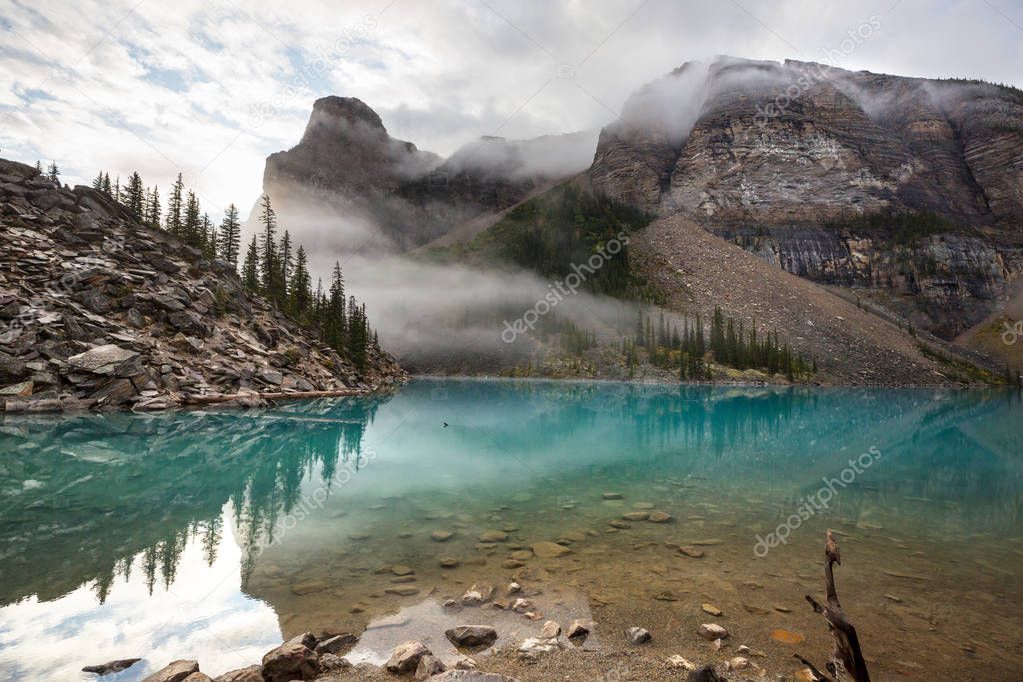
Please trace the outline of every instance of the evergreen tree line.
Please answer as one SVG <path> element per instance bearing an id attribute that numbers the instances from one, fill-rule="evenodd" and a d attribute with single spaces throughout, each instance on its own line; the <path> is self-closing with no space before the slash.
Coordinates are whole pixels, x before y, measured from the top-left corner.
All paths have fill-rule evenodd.
<path id="1" fill-rule="evenodd" d="M 241 227 L 238 210 L 233 203 L 229 205 L 219 226 L 214 224 L 207 213 L 202 210 L 197 195 L 190 189 L 186 191 L 181 172 L 177 177 L 167 198 L 166 211 L 162 205 L 158 186 L 146 187 L 138 171 L 133 171 L 123 185 L 118 175 L 112 182 L 109 173 L 100 171 L 92 183 L 93 189 L 104 193 L 133 211 L 141 223 L 153 228 L 163 228 L 188 245 L 201 251 L 210 260 L 219 259 L 237 267 L 241 236 Z"/>
<path id="2" fill-rule="evenodd" d="M 680 380 L 704 380 L 710 377 L 707 361 L 708 352 L 716 363 L 742 370 L 755 369 L 771 374 L 784 374 L 791 381 L 817 372 L 816 359 L 809 365 L 801 354 L 795 354 L 787 344 L 781 344 L 777 333 L 768 332 L 765 337 L 758 336 L 755 324 L 747 331 L 742 321 L 737 323 L 716 307 L 707 337 L 701 317 L 698 313 L 692 323 L 687 317 L 681 329 L 676 324 L 669 325 L 662 311 L 657 322 L 642 313 L 638 317 L 634 337 L 623 342 L 622 351 L 632 368 L 638 363 L 638 348 L 645 349 L 651 364 L 665 369 L 678 368 Z"/>
<path id="3" fill-rule="evenodd" d="M 260 205 L 259 234 L 253 236 L 247 248 L 241 270 L 242 283 L 250 291 L 264 296 L 301 323 L 316 330 L 321 340 L 339 353 L 347 354 L 360 370 L 366 368 L 370 348 L 380 351 L 377 333 L 370 328 L 364 302 L 360 305 L 354 296 L 346 296 L 342 269 L 339 262 L 335 263 L 328 291 L 324 291 L 321 280 L 313 291 L 307 253 L 302 245 L 295 248 L 287 229 L 278 240 L 277 218 L 269 196 L 263 195 Z"/>
<path id="4" fill-rule="evenodd" d="M 315 330 L 321 340 L 339 353 L 347 354 L 359 369 L 366 368 L 370 348 L 379 350 L 377 334 L 369 325 L 364 302 L 361 306 L 353 296 L 345 297 L 344 281 L 340 263 L 335 264 L 330 287 L 325 293 L 320 280 L 314 292 L 306 251 L 302 245 L 295 246 L 287 229 L 278 240 L 277 218 L 269 197 L 264 195 L 260 202 L 259 235 L 254 235 L 242 259 L 240 276 L 247 291 L 264 296 L 297 321 Z M 201 251 L 206 258 L 223 260 L 238 269 L 241 255 L 241 226 L 238 209 L 233 203 L 229 205 L 219 226 L 214 225 L 207 213 L 203 212 L 196 194 L 190 189 L 186 190 L 181 172 L 171 188 L 164 211 L 157 186 L 147 187 L 136 170 L 123 185 L 118 175 L 112 182 L 109 173 L 101 171 L 93 181 L 92 186 L 132 210 L 142 223 L 154 228 L 162 228 L 188 245 Z M 59 172 L 54 163 L 51 174 L 54 179 Z"/>
<path id="5" fill-rule="evenodd" d="M 741 370 L 752 368 L 764 371 L 770 374 L 783 373 L 790 380 L 817 372 L 815 358 L 809 366 L 801 354 L 794 354 L 788 344 L 780 344 L 777 332 L 768 332 L 764 338 L 758 338 L 755 322 L 746 332 L 742 320 L 736 325 L 731 317 L 726 318 L 720 308 L 716 306 L 710 330 L 709 348 L 717 361 Z"/>

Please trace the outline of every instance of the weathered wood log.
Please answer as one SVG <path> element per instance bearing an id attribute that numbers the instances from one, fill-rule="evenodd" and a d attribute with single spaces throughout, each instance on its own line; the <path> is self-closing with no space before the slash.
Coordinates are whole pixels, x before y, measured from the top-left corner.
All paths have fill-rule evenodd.
<path id="1" fill-rule="evenodd" d="M 854 682 L 869 682 L 870 678 L 854 626 L 846 619 L 837 595 L 833 568 L 835 564 L 841 565 L 839 547 L 832 533 L 829 529 L 826 534 L 825 559 L 824 567 L 827 604 L 820 604 L 811 595 L 806 595 L 807 600 L 815 611 L 823 616 L 828 623 L 830 631 L 835 641 L 835 650 L 827 667 L 830 673 L 839 681 L 845 675 L 838 667 L 839 662 Z M 804 658 L 796 654 L 797 658 L 809 667 L 814 674 L 823 681 L 832 682 L 829 678 L 818 670 Z"/>

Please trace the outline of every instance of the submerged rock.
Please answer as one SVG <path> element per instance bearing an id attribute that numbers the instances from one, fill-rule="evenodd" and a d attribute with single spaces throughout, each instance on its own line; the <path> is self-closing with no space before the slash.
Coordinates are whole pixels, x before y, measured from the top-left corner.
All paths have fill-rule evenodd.
<path id="1" fill-rule="evenodd" d="M 358 636 L 350 633 L 345 633 L 333 636 L 324 639 L 315 645 L 314 651 L 319 655 L 326 654 L 336 654 L 343 650 L 353 647 L 358 641 Z"/>
<path id="2" fill-rule="evenodd" d="M 572 550 L 568 548 L 553 542 L 544 541 L 532 544 L 531 549 L 536 556 L 542 559 L 548 559 L 561 557 L 572 553 Z"/>
<path id="3" fill-rule="evenodd" d="M 698 631 L 701 637 L 710 641 L 729 638 L 730 634 L 728 630 L 722 626 L 714 623 L 708 624 L 700 624 Z"/>
<path id="4" fill-rule="evenodd" d="M 544 638 L 557 638 L 561 633 L 561 627 L 556 621 L 546 621 L 542 627 L 540 636 Z"/>
<path id="5" fill-rule="evenodd" d="M 567 632 L 567 637 L 571 639 L 587 636 L 590 632 L 590 623 L 577 619 L 572 622 Z"/>
<path id="6" fill-rule="evenodd" d="M 709 603 L 703 603 L 701 606 L 701 610 L 706 613 L 713 616 L 718 617 L 722 616 L 723 612 L 717 607 Z"/>
<path id="7" fill-rule="evenodd" d="M 653 638 L 650 632 L 644 628 L 638 627 L 631 627 L 626 630 L 626 635 L 630 643 L 634 645 L 638 645 L 648 642 Z"/>
<path id="8" fill-rule="evenodd" d="M 472 625 L 461 625 L 444 631 L 446 636 L 455 646 L 472 648 L 489 646 L 495 642 L 498 636 L 496 630 L 492 626 Z"/>
<path id="9" fill-rule="evenodd" d="M 461 603 L 466 606 L 478 606 L 490 600 L 493 594 L 493 586 L 473 584 L 461 597 Z"/>

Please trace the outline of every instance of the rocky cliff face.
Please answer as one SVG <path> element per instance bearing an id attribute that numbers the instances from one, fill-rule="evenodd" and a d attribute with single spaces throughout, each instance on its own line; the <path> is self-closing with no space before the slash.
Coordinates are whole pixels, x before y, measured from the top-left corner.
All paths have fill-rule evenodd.
<path id="1" fill-rule="evenodd" d="M 312 391 L 367 391 L 401 378 L 401 371 L 387 354 L 376 354 L 365 372 L 357 371 L 350 361 L 324 346 L 262 299 L 245 293 L 233 268 L 225 263 L 210 262 L 166 233 L 140 225 L 131 211 L 91 188 L 77 186 L 71 191 L 47 180 L 30 167 L 0 159 L 0 379 L 0 405 L 8 410 L 83 407 L 130 407 L 134 409 L 160 409 L 211 396 L 237 395 L 258 403 L 260 394 Z"/>
<path id="2" fill-rule="evenodd" d="M 927 80 L 839 70 L 801 62 L 772 63 L 720 58 L 709 64 L 688 64 L 636 93 L 623 110 L 622 119 L 603 130 L 589 175 L 594 186 L 613 197 L 660 215 L 682 214 L 793 272 L 825 283 L 869 286 L 919 304 L 919 322 L 949 337 L 988 314 L 1003 293 L 1007 279 L 1019 270 L 1020 218 L 1023 213 L 1023 92 L 987 84 Z M 919 243 L 894 245 L 891 230 L 834 230 L 825 226 L 854 215 L 929 213 L 944 219 L 948 229 L 932 231 Z"/>
<path id="3" fill-rule="evenodd" d="M 592 157 L 592 137 L 583 133 L 518 142 L 487 136 L 462 148 L 446 160 L 389 136 L 379 116 L 359 99 L 330 96 L 317 100 L 301 142 L 290 150 L 268 156 L 264 177 L 264 192 L 271 197 L 284 224 L 299 228 L 310 222 L 313 229 L 336 229 L 349 233 L 339 241 L 346 251 L 410 250 L 441 236 L 456 226 L 482 214 L 497 211 L 517 203 L 542 183 L 585 170 Z"/>

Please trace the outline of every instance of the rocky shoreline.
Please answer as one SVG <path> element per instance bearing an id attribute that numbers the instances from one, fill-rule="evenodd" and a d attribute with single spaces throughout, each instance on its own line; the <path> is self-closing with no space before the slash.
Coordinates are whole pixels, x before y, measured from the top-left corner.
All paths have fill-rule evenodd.
<path id="1" fill-rule="evenodd" d="M 613 651 L 586 648 L 586 640 L 599 625 L 590 619 L 575 619 L 565 629 L 556 621 L 543 619 L 523 584 L 513 581 L 503 588 L 474 583 L 458 600 L 445 601 L 443 609 L 453 614 L 465 613 L 469 621 L 485 620 L 486 609 L 500 609 L 537 623 L 537 632 L 513 648 L 494 647 L 500 635 L 492 625 L 464 624 L 446 629 L 442 634 L 453 649 L 436 655 L 422 640 L 408 640 L 394 647 L 382 665 L 350 661 L 345 655 L 357 646 L 361 638 L 351 633 L 304 633 L 290 639 L 263 655 L 261 662 L 212 677 L 200 671 L 199 661 L 188 659 L 175 660 L 144 678 L 142 682 L 270 682 L 416 679 L 421 680 L 479 682 L 516 682 L 520 679 L 547 679 L 551 668 L 562 668 L 611 680 L 627 679 L 614 670 L 604 674 L 611 660 L 629 658 L 630 670 L 645 669 L 649 679 L 685 679 L 691 682 L 710 682 L 743 679 L 751 675 L 763 678 L 768 672 L 755 661 L 767 654 L 740 643 L 734 657 L 700 665 L 678 654 L 662 658 L 644 655 L 640 650 L 655 637 L 648 629 L 636 626 L 624 630 L 631 651 Z M 716 652 L 729 645 L 731 633 L 722 625 L 712 622 L 701 624 L 697 634 Z M 83 671 L 103 676 L 127 670 L 143 659 L 134 658 L 83 667 Z M 710 617 L 722 616 L 721 611 L 709 603 L 701 608 Z M 503 672 L 485 672 L 482 667 Z"/>
<path id="2" fill-rule="evenodd" d="M 358 395 L 402 382 L 406 376 L 391 355 L 371 349 L 365 369 L 360 369 L 266 301 L 245 291 L 232 265 L 210 260 L 164 231 L 141 225 L 134 213 L 105 194 L 85 186 L 62 187 L 29 166 L 0 159 L 0 325 L 0 411 L 60 411 L 86 409 L 162 410 L 195 403 L 232 402 L 241 406 L 260 406 L 270 399 L 332 395 Z"/>

